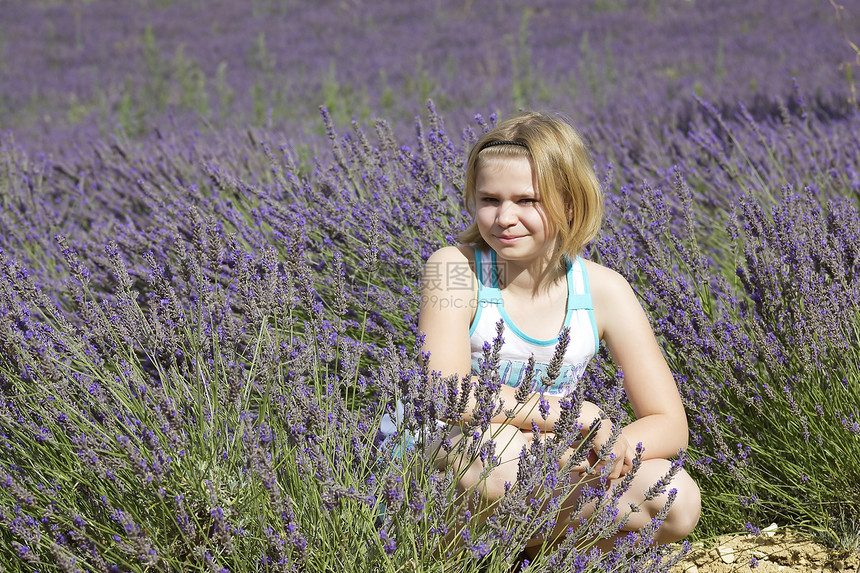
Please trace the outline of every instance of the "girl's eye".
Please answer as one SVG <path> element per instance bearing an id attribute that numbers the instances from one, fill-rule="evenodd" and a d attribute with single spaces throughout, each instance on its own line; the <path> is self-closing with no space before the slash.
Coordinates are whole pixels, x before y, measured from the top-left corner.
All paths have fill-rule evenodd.
<path id="1" fill-rule="evenodd" d="M 485 197 L 480 200 L 484 203 L 493 203 L 497 201 L 497 199 L 492 197 Z"/>
<path id="2" fill-rule="evenodd" d="M 519 202 L 526 204 L 533 204 L 537 203 L 537 199 L 527 198 L 525 199 L 523 199 Z"/>

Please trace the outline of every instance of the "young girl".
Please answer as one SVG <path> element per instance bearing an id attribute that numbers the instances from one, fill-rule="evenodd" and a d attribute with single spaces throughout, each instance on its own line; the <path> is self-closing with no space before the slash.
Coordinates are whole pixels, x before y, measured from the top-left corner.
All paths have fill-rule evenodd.
<path id="1" fill-rule="evenodd" d="M 532 424 L 541 428 L 543 437 L 551 436 L 560 411 L 559 401 L 572 392 L 602 339 L 624 374 L 624 388 L 636 419 L 622 430 L 605 462 L 592 454 L 584 464 L 607 472 L 611 484 L 629 472 L 637 444 L 643 444 L 643 462 L 617 507 L 641 506 L 622 527 L 624 531 L 638 530 L 648 524 L 667 501 L 667 493 L 646 501 L 644 492 L 669 470 L 669 459 L 687 445 L 688 425 L 679 393 L 644 312 L 629 284 L 616 272 L 579 256 L 585 245 L 597 235 L 602 219 L 602 194 L 580 135 L 566 122 L 547 114 L 525 113 L 504 121 L 482 136 L 471 151 L 466 168 L 465 201 L 474 221 L 458 238 L 463 245 L 439 249 L 426 260 L 419 324 L 431 369 L 445 375 L 471 375 L 476 384 L 484 341 L 492 343 L 497 321 L 504 319 L 504 342 L 500 355 L 501 398 L 507 410 L 516 405 L 515 394 L 530 356 L 534 355 L 536 372 L 529 399 L 511 420 L 503 412 L 493 419 L 487 435 L 506 447 L 496 455 L 500 462 L 487 476 L 482 462 L 439 453 L 437 468 L 455 467 L 461 492 L 478 490 L 488 507 L 504 495 L 505 485 L 516 482 L 520 451 L 532 440 Z M 678 494 L 655 537 L 658 544 L 680 540 L 691 532 L 700 516 L 700 492 L 688 474 L 682 471 L 669 484 Z M 570 338 L 560 376 L 543 393 L 551 408 L 545 420 L 538 411 L 540 380 L 552 356 L 561 331 L 568 326 Z M 594 403 L 584 402 L 579 419 L 584 435 L 596 419 L 604 418 L 593 442 L 593 453 L 610 439 L 612 424 Z M 559 538 L 581 515 L 570 515 L 573 498 L 548 539 Z M 475 400 L 473 392 L 463 420 L 453 421 L 448 437 L 454 442 L 462 438 L 462 422 L 470 421 Z M 597 475 L 580 465 L 571 471 Z M 538 546 L 546 540 L 535 539 L 532 544 Z"/>

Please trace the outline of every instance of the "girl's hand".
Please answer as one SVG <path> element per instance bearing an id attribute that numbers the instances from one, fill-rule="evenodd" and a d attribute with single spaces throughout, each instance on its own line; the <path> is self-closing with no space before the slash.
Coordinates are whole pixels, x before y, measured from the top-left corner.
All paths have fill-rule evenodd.
<path id="1" fill-rule="evenodd" d="M 608 448 L 607 443 L 612 439 L 613 429 L 613 423 L 608 420 L 604 420 L 597 432 L 592 442 L 592 448 L 584 462 L 574 467 L 572 471 L 578 471 L 582 478 L 586 475 L 597 476 L 608 466 L 606 475 L 607 479 L 615 479 L 625 476 L 632 468 L 632 463 L 635 451 L 623 433 L 618 433 L 612 446 Z M 604 459 L 600 459 L 600 453 L 603 449 L 605 455 Z"/>

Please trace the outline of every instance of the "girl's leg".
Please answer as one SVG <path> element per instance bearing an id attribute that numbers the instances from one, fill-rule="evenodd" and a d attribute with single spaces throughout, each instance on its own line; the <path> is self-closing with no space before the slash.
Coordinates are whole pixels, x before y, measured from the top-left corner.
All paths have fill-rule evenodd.
<path id="1" fill-rule="evenodd" d="M 668 491 L 673 489 L 677 491 L 676 498 L 669 509 L 669 513 L 655 534 L 655 541 L 661 545 L 681 540 L 691 533 L 698 522 L 701 512 L 701 495 L 697 484 L 686 471 L 681 470 L 665 488 L 666 492 L 649 501 L 644 500 L 644 492 L 649 488 L 669 470 L 671 463 L 663 458 L 644 461 L 626 494 L 621 498 L 620 507 L 629 507 L 630 503 L 641 504 L 641 510 L 631 516 L 631 520 L 624 526 L 626 531 L 638 530 L 648 524 L 656 513 L 662 509 L 668 498 Z"/>
<path id="2" fill-rule="evenodd" d="M 615 522 L 620 522 L 629 512 L 631 503 L 640 509 L 636 512 L 632 512 L 618 533 L 606 539 L 599 540 L 596 545 L 603 550 L 610 550 L 616 540 L 630 532 L 645 528 L 666 504 L 669 490 L 675 489 L 677 493 L 666 517 L 658 528 L 654 538 L 657 543 L 665 544 L 681 540 L 692 532 L 699 519 L 701 511 L 700 489 L 687 472 L 681 470 L 664 489 L 666 490 L 647 501 L 644 494 L 668 472 L 672 462 L 664 459 L 644 460 L 625 493 L 622 494 L 617 505 L 619 512 Z M 559 514 L 557 524 L 551 538 L 556 540 L 554 544 L 561 543 L 568 528 L 576 527 L 581 517 L 589 518 L 595 510 L 595 503 L 588 504 L 576 515 L 572 515 L 584 484 L 569 496 Z M 526 548 L 532 556 L 537 555 L 546 540 L 536 540 Z M 608 484 L 608 491 L 621 480 L 614 480 Z M 588 484 L 593 487 L 599 482 L 595 479 Z"/>
<path id="3" fill-rule="evenodd" d="M 664 459 L 644 460 L 618 503 L 619 513 L 616 521 L 620 522 L 627 514 L 632 503 L 639 511 L 631 513 L 618 534 L 596 543 L 601 549 L 610 550 L 616 539 L 646 526 L 666 504 L 669 489 L 677 490 L 676 497 L 654 538 L 657 543 L 664 544 L 680 540 L 692 532 L 700 517 L 701 501 L 699 488 L 687 472 L 681 470 L 661 493 L 649 500 L 645 500 L 645 493 L 670 470 L 671 462 Z M 478 491 L 481 507 L 468 507 L 476 519 L 486 519 L 492 511 L 492 506 L 505 495 L 506 484 L 514 485 L 517 477 L 520 453 L 533 437 L 508 424 L 493 424 L 482 438 L 482 442 L 491 437 L 496 445 L 495 454 L 500 464 L 485 476 L 485 465 L 478 456 L 447 454 L 438 446 L 435 462 L 436 468 L 443 470 L 450 467 L 455 473 L 460 494 Z M 576 525 L 581 517 L 587 518 L 595 511 L 595 503 L 588 504 L 573 516 L 584 485 L 593 486 L 600 484 L 596 478 L 581 485 L 569 494 L 559 513 L 556 527 L 549 539 L 551 544 L 560 543 L 568 528 Z M 536 539 L 527 545 L 527 551 L 534 556 L 548 539 Z M 459 428 L 454 428 L 448 437 L 453 446 L 462 439 L 473 439 L 460 433 Z M 614 480 L 608 484 L 609 490 L 621 480 Z M 470 505 L 464 495 L 463 500 Z"/>
<path id="4" fill-rule="evenodd" d="M 514 484 L 517 477 L 520 452 L 531 438 L 531 434 L 525 434 L 517 428 L 507 424 L 492 424 L 482 438 L 481 444 L 491 437 L 495 444 L 495 455 L 499 464 L 485 475 L 486 466 L 477 454 L 471 456 L 467 453 L 446 453 L 439 443 L 431 444 L 427 451 L 430 456 L 435 456 L 434 465 L 439 471 L 453 470 L 457 485 L 458 498 L 449 511 L 463 515 L 467 510 L 471 516 L 468 522 L 475 524 L 483 521 L 491 515 L 497 501 L 505 495 L 505 483 Z M 459 543 L 461 531 L 453 527 L 449 532 L 443 545 L 439 547 L 441 557 Z M 453 450 L 463 440 L 467 449 L 472 437 L 464 436 L 458 427 L 453 427 L 447 437 Z M 462 448 L 456 448 L 458 452 L 462 452 Z"/>
<path id="5" fill-rule="evenodd" d="M 520 453 L 531 439 L 531 434 L 525 434 L 517 428 L 508 424 L 492 424 L 481 438 L 481 445 L 491 438 L 495 445 L 495 456 L 498 462 L 497 466 L 485 476 L 486 466 L 477 453 L 471 456 L 467 453 L 447 454 L 437 443 L 432 446 L 435 456 L 435 465 L 437 469 L 444 470 L 451 467 L 455 475 L 460 493 L 478 491 L 483 503 L 490 505 L 502 498 L 505 493 L 505 484 L 512 484 L 516 481 Z M 472 438 L 463 435 L 458 427 L 454 427 L 448 436 L 453 449 L 463 439 L 471 442 Z"/>

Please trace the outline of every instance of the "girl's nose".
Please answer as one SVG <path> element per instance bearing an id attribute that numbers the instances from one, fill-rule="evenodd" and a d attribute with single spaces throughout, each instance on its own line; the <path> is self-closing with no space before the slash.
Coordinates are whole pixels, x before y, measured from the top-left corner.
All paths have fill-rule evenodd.
<path id="1" fill-rule="evenodd" d="M 511 203 L 503 203 L 499 208 L 497 215 L 497 220 L 500 225 L 508 226 L 516 223 L 516 207 Z"/>

